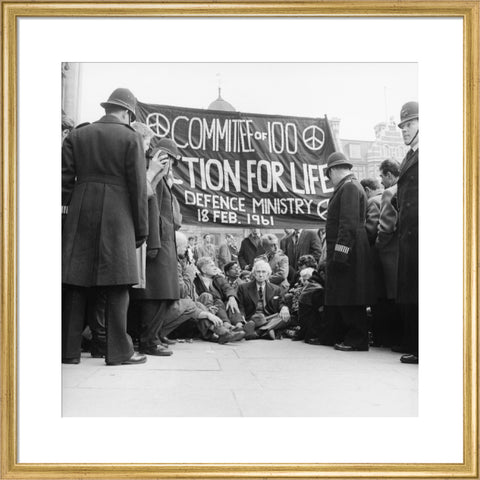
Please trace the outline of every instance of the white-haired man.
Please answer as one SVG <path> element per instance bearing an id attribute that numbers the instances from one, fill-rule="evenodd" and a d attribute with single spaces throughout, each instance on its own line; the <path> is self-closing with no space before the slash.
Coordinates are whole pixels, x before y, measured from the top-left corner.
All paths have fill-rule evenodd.
<path id="1" fill-rule="evenodd" d="M 252 273 L 253 280 L 239 286 L 237 294 L 238 300 L 238 305 L 241 313 L 247 322 L 245 330 L 248 333 L 246 339 L 261 338 L 275 339 L 275 329 L 279 329 L 285 326 L 290 317 L 288 307 L 284 305 L 284 300 L 280 288 L 269 281 L 272 271 L 268 262 L 262 259 L 260 259 L 253 264 Z M 255 333 L 250 333 L 249 330 L 254 325 L 255 329 Z"/>

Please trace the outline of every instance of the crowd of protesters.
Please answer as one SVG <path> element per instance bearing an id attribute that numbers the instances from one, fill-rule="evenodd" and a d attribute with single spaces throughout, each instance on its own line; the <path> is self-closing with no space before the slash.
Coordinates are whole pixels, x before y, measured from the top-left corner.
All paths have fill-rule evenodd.
<path id="1" fill-rule="evenodd" d="M 328 207 L 326 224 L 317 230 L 287 229 L 282 237 L 253 228 L 238 246 L 234 236 L 227 232 L 218 248 L 209 232 L 201 238 L 187 237 L 180 231 L 182 223 L 179 205 L 172 191 L 175 166 L 181 157 L 175 142 L 166 138 L 160 140 L 154 151 L 149 147 L 154 133 L 145 125 L 135 121 L 135 97 L 128 89 L 118 88 L 102 105 L 106 113 L 100 120 L 73 128 L 73 122 L 64 116 L 62 123 L 62 363 L 79 364 L 82 350 L 88 350 L 93 357 L 104 357 L 107 365 L 131 365 L 145 362 L 148 355 L 169 356 L 175 343 L 195 338 L 220 344 L 258 339 L 273 340 L 285 338 L 314 345 L 332 346 L 339 351 L 368 351 L 371 346 L 389 348 L 402 354 L 401 363 L 418 363 L 418 103 L 409 101 L 401 110 L 399 127 L 409 151 L 402 164 L 388 158 L 381 163 L 379 171 L 380 182 L 374 178 L 357 180 L 352 171 L 353 165 L 343 153 L 335 152 L 328 157 L 326 173 L 334 188 Z"/>

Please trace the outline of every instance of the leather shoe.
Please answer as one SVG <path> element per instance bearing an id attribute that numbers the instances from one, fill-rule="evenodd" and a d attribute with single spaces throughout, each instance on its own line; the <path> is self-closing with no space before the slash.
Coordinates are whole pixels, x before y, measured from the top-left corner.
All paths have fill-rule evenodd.
<path id="1" fill-rule="evenodd" d="M 220 336 L 219 335 L 218 342 L 220 344 L 224 344 L 230 342 L 234 342 L 242 340 L 245 336 L 245 332 L 244 331 L 240 331 L 238 332 L 228 332 Z"/>
<path id="2" fill-rule="evenodd" d="M 312 345 L 323 345 L 323 344 L 320 338 L 307 338 L 309 339 L 305 339 L 305 343 Z"/>
<path id="3" fill-rule="evenodd" d="M 273 330 L 266 330 L 261 336 L 262 339 L 273 340 L 275 340 L 275 331 Z"/>
<path id="4" fill-rule="evenodd" d="M 400 361 L 401 363 L 410 364 L 418 364 L 418 356 L 411 354 L 401 355 Z"/>
<path id="5" fill-rule="evenodd" d="M 75 364 L 75 365 L 80 363 L 80 358 L 62 358 L 62 363 L 65 364 Z"/>
<path id="6" fill-rule="evenodd" d="M 336 350 L 348 352 L 355 351 L 368 351 L 368 346 L 363 348 L 346 345 L 342 342 L 342 343 L 333 345 L 335 350 Z"/>
<path id="7" fill-rule="evenodd" d="M 395 345 L 391 347 L 391 351 L 396 353 L 400 353 L 404 354 L 407 353 L 407 348 L 400 345 Z"/>
<path id="8" fill-rule="evenodd" d="M 302 333 L 298 332 L 290 339 L 293 341 L 301 341 L 305 340 L 305 335 Z"/>
<path id="9" fill-rule="evenodd" d="M 160 336 L 160 341 L 164 344 L 169 345 L 173 345 L 177 343 L 175 340 L 172 340 L 166 337 L 167 336 L 162 336 L 161 338 Z"/>
<path id="10" fill-rule="evenodd" d="M 159 345 L 155 345 L 157 346 L 153 346 L 145 348 L 140 349 L 140 353 L 148 355 L 159 356 L 170 356 L 174 353 L 170 350 L 166 349 L 166 348 Z"/>
<path id="11" fill-rule="evenodd" d="M 243 328 L 247 336 L 249 336 L 255 333 L 255 325 L 254 321 L 250 320 L 246 322 Z"/>
<path id="12" fill-rule="evenodd" d="M 130 365 L 141 364 L 146 363 L 147 359 L 145 355 L 141 355 L 138 353 L 134 352 L 134 354 L 128 359 L 121 362 L 107 362 L 105 363 L 109 366 L 124 365 Z"/>

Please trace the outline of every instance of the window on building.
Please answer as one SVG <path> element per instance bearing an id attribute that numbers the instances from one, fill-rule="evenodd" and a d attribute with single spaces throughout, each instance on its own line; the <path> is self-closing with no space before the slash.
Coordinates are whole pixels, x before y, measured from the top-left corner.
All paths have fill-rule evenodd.
<path id="1" fill-rule="evenodd" d="M 359 159 L 361 158 L 361 152 L 360 145 L 358 144 L 350 144 L 349 147 L 349 154 L 350 158 Z"/>

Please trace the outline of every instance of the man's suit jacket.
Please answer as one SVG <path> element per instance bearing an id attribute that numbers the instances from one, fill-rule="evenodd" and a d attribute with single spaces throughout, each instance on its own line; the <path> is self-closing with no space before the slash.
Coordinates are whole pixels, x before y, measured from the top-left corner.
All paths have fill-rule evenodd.
<path id="1" fill-rule="evenodd" d="M 377 236 L 378 230 L 378 226 L 380 214 L 380 209 L 382 196 L 382 192 L 378 192 L 375 196 L 368 198 L 367 203 L 366 222 L 365 226 L 370 244 L 374 245 Z"/>
<path id="2" fill-rule="evenodd" d="M 241 313 L 248 321 L 256 311 L 259 299 L 256 280 L 252 281 L 239 285 L 237 293 L 238 305 Z M 284 305 L 283 297 L 279 286 L 274 285 L 267 281 L 264 286 L 264 290 L 263 294 L 264 298 L 264 313 L 267 315 L 271 315 L 279 312 Z"/>
<path id="3" fill-rule="evenodd" d="M 294 243 L 294 232 L 285 239 L 285 253 L 288 257 L 290 267 L 297 271 L 298 259 L 303 255 L 312 255 L 315 259 L 318 262 L 322 253 L 322 248 L 320 240 L 316 231 L 312 230 L 301 230 L 297 243 Z"/>
<path id="4" fill-rule="evenodd" d="M 379 221 L 378 226 L 378 234 L 376 240 L 375 246 L 379 254 L 380 260 L 382 264 L 386 291 L 387 298 L 391 299 L 395 299 L 397 295 L 398 254 L 399 250 L 398 233 L 397 229 L 398 213 L 392 204 L 392 199 L 396 196 L 397 190 L 397 185 L 394 185 L 384 190 L 382 196 Z"/>

